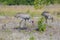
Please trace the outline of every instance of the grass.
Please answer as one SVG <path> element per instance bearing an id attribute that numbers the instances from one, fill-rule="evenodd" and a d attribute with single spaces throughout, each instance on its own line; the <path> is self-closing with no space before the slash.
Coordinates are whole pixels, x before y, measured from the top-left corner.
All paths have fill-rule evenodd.
<path id="1" fill-rule="evenodd" d="M 11 33 L 11 30 L 7 29 L 5 29 L 4 32 L 9 33 Z"/>
<path id="2" fill-rule="evenodd" d="M 42 10 L 36 10 L 31 6 L 0 6 L 1 11 L 0 9 L 0 15 L 7 15 L 12 16 L 19 12 L 23 12 L 31 14 L 32 16 L 37 14 L 41 13 Z"/>
<path id="3" fill-rule="evenodd" d="M 57 8 L 57 7 L 53 9 L 49 8 L 37 9 L 36 9 L 32 6 L 27 6 L 21 5 L 23 6 L 19 5 L 21 6 L 0 6 L 0 15 L 3 16 L 4 15 L 13 16 L 17 13 L 20 12 L 29 13 L 32 17 L 35 16 L 40 16 L 40 15 L 44 10 L 48 11 L 52 13 L 55 11 L 59 11 L 60 9 L 60 8 Z M 55 9 L 55 10 L 54 11 L 54 9 Z"/>
<path id="4" fill-rule="evenodd" d="M 0 38 L 0 40 L 4 40 L 4 38 Z"/>
<path id="5" fill-rule="evenodd" d="M 35 40 L 35 38 L 33 36 L 28 39 L 30 40 Z"/>
<path id="6" fill-rule="evenodd" d="M 53 35 L 53 32 L 50 32 L 49 35 L 50 36 L 50 40 L 54 40 L 52 39 Z"/>

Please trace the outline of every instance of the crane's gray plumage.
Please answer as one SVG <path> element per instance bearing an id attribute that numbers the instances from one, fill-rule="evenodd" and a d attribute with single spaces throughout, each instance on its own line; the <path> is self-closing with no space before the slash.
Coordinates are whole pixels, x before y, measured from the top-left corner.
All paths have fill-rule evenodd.
<path id="1" fill-rule="evenodd" d="M 48 13 L 50 12 L 44 11 L 41 15 L 45 17 L 47 23 L 47 19 L 51 20 L 49 19 L 51 19 L 53 23 L 53 16 L 50 14 Z"/>
<path id="2" fill-rule="evenodd" d="M 20 26 L 21 27 L 26 27 L 26 22 L 29 21 L 30 17 L 30 15 L 25 13 L 18 13 L 14 16 L 17 18 L 21 18 L 22 19 L 20 23 L 19 22 Z"/>
<path id="3" fill-rule="evenodd" d="M 23 13 L 19 13 L 14 16 L 17 18 L 21 18 L 27 20 L 31 19 L 30 18 L 30 15 L 28 14 Z"/>

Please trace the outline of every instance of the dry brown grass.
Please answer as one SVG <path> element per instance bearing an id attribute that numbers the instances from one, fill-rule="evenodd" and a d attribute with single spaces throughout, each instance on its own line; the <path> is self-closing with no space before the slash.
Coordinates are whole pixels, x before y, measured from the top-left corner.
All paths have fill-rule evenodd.
<path id="1" fill-rule="evenodd" d="M 54 5 L 50 6 L 52 5 L 46 7 L 42 9 L 36 9 L 32 6 L 26 5 L 15 6 L 17 5 L 13 6 L 0 6 L 0 15 L 7 15 L 11 16 L 14 15 L 19 12 L 28 12 L 32 15 L 35 15 L 33 14 L 37 15 L 38 13 L 38 15 L 44 11 L 44 10 L 48 11 L 52 13 L 56 11 L 59 11 L 60 13 L 60 5 L 56 5 L 52 6 Z"/>

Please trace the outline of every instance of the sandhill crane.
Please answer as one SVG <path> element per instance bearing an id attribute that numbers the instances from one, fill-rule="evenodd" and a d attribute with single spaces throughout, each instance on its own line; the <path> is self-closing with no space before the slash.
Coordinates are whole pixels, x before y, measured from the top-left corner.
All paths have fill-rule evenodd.
<path id="1" fill-rule="evenodd" d="M 53 23 L 53 16 L 50 14 L 48 13 L 50 12 L 44 11 L 41 15 L 45 17 L 46 21 L 47 24 L 47 19 L 52 20 Z"/>
<path id="2" fill-rule="evenodd" d="M 26 21 L 30 19 L 30 15 L 25 13 L 18 13 L 15 15 L 16 18 L 20 18 L 21 19 L 20 26 L 22 29 L 24 27 L 25 29 L 26 25 Z"/>

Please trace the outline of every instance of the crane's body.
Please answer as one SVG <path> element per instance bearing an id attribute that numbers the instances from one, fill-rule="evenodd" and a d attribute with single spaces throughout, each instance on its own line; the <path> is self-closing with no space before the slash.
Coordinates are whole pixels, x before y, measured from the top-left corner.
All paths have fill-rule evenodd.
<path id="1" fill-rule="evenodd" d="M 23 13 L 19 13 L 14 16 L 17 18 L 21 18 L 22 19 L 20 23 L 20 27 L 23 28 L 24 27 L 25 29 L 26 25 L 26 21 L 29 21 L 30 17 L 30 15 L 28 14 Z"/>

